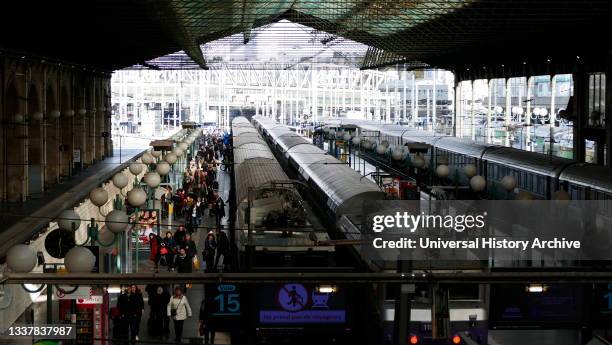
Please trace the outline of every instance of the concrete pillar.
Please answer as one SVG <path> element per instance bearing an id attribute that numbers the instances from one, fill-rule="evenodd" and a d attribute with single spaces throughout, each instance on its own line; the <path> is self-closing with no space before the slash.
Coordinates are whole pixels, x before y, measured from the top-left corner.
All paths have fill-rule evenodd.
<path id="1" fill-rule="evenodd" d="M 585 127 L 586 119 L 588 119 L 588 109 L 587 105 L 588 97 L 588 76 L 581 65 L 577 65 L 573 74 L 574 86 L 573 112 L 575 115 L 573 129 L 574 159 L 580 162 L 584 162 L 585 158 L 584 127 Z"/>
<path id="2" fill-rule="evenodd" d="M 60 130 L 60 119 L 51 117 L 52 112 L 59 112 L 59 106 L 57 96 L 57 81 L 54 75 L 52 80 L 47 74 L 44 90 L 44 110 L 46 126 L 44 126 L 45 130 L 46 145 L 45 150 L 46 161 L 45 170 L 45 190 L 59 181 L 60 168 L 59 151 L 59 147 L 61 143 Z"/>
<path id="3" fill-rule="evenodd" d="M 26 144 L 25 140 L 27 133 L 27 126 L 25 123 L 26 116 L 25 93 L 25 81 L 26 75 L 25 70 L 21 64 L 11 63 L 4 65 L 5 70 L 3 82 L 5 86 L 3 93 L 4 100 L 3 105 L 3 127 L 5 140 L 2 145 L 5 159 L 3 163 L 4 176 L 3 177 L 3 199 L 8 200 L 10 202 L 16 202 L 25 200 L 26 194 L 25 184 L 27 175 L 26 167 L 27 161 L 27 155 L 25 149 Z M 21 116 L 21 121 L 17 120 L 17 115 Z"/>
<path id="4" fill-rule="evenodd" d="M 61 148 L 59 156 L 60 156 L 60 177 L 65 179 L 72 175 L 72 151 L 74 148 L 74 135 L 73 128 L 74 116 L 68 114 L 73 111 L 70 83 L 70 76 L 63 74 L 60 80 L 60 110 L 61 114 L 60 121 L 60 141 Z"/>
<path id="5" fill-rule="evenodd" d="M 27 168 L 28 172 L 27 194 L 28 197 L 34 197 L 41 196 L 44 189 L 44 161 L 45 143 L 44 136 L 43 121 L 35 119 L 36 115 L 42 113 L 42 109 L 40 93 L 41 84 L 32 79 L 28 92 L 27 100 L 28 126 L 27 130 L 28 134 L 27 152 L 28 160 Z"/>

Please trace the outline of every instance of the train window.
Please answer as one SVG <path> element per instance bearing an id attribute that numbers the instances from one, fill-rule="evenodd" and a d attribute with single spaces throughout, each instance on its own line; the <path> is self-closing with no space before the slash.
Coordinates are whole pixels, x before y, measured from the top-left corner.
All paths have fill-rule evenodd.
<path id="1" fill-rule="evenodd" d="M 524 189 L 529 190 L 533 190 L 533 174 L 530 173 L 526 175 L 525 183 L 523 187 Z"/>
<path id="2" fill-rule="evenodd" d="M 527 174 L 523 171 L 519 171 L 516 175 L 515 173 L 516 181 L 516 186 L 520 188 L 523 188 L 524 185 L 526 180 Z"/>
<path id="3" fill-rule="evenodd" d="M 489 168 L 488 170 L 487 168 L 488 176 L 489 174 L 489 179 L 494 179 L 496 178 L 496 174 L 497 166 L 495 164 L 491 164 Z"/>
<path id="4" fill-rule="evenodd" d="M 592 199 L 595 200 L 607 200 L 610 198 L 607 198 L 606 194 L 600 191 L 591 190 Z"/>
<path id="5" fill-rule="evenodd" d="M 507 167 L 501 167 L 499 174 L 497 177 L 497 178 L 501 180 L 505 176 L 514 174 L 513 173 L 513 169 L 511 169 Z"/>
<path id="6" fill-rule="evenodd" d="M 584 189 L 579 186 L 571 184 L 569 187 L 568 191 L 572 200 L 584 200 Z"/>
<path id="7" fill-rule="evenodd" d="M 588 109 L 589 113 L 588 124 L 589 127 L 605 127 L 605 93 L 606 77 L 605 73 L 599 72 L 589 74 L 589 86 Z"/>

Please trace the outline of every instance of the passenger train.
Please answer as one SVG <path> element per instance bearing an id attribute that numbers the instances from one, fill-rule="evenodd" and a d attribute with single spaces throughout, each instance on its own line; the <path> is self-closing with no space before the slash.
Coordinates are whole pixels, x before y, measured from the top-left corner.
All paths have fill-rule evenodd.
<path id="1" fill-rule="evenodd" d="M 284 125 L 279 124 L 269 118 L 254 116 L 252 121 L 272 149 L 277 158 L 286 169 L 289 176 L 298 179 L 310 187 L 308 198 L 317 208 L 330 229 L 336 231 L 330 235 L 336 239 L 360 240 L 361 217 L 365 203 L 385 199 L 386 195 L 380 187 L 328 153 L 313 144 L 307 139 Z M 468 331 L 486 339 L 487 327 L 484 293 L 476 283 L 467 287 L 471 292 L 466 298 L 465 293 L 456 300 L 451 299 L 458 294 L 450 292 L 449 308 L 451 316 L 448 320 L 449 337 L 446 343 L 451 344 L 453 334 L 449 332 Z M 421 286 L 417 289 L 423 292 L 420 297 L 420 304 L 412 308 L 413 322 L 412 336 L 423 339 L 431 336 L 431 317 L 427 318 L 431 313 L 431 303 L 430 292 L 427 286 Z M 380 323 L 383 329 L 379 333 L 379 341 L 383 343 L 389 339 L 389 328 L 393 323 L 393 313 L 391 309 L 384 307 L 385 293 L 377 293 L 377 309 L 381 317 Z M 397 267 L 386 267 L 384 263 L 371 261 L 364 263 L 369 271 L 380 271 Z M 351 249 L 346 246 L 336 246 L 336 250 Z M 470 320 L 469 316 L 477 315 L 476 319 Z M 398 291 L 389 293 L 388 298 Z"/>
<path id="2" fill-rule="evenodd" d="M 330 244 L 330 237 L 307 201 L 300 194 L 308 194 L 307 186 L 301 182 L 290 179 L 258 132 L 245 117 L 236 117 L 232 122 L 233 162 L 235 209 L 234 239 L 239 253 L 240 270 L 246 272 L 280 271 L 285 272 L 343 272 L 356 270 L 355 260 L 341 260 L 334 246 Z M 316 342 L 322 344 L 343 344 L 354 343 L 363 337 L 367 319 L 372 313 L 366 311 L 366 303 L 357 303 L 365 299 L 366 289 L 350 287 L 342 284 L 331 286 L 292 282 L 241 287 L 242 294 L 250 297 L 242 300 L 245 305 L 242 322 L 249 325 L 246 336 L 250 343 L 264 344 L 275 343 L 309 344 Z"/>
<path id="3" fill-rule="evenodd" d="M 501 184 L 501 180 L 506 176 L 514 176 L 518 191 L 523 191 L 538 199 L 552 199 L 564 196 L 566 191 L 572 200 L 605 200 L 612 199 L 612 168 L 577 162 L 573 160 L 497 145 L 480 143 L 470 140 L 448 136 L 435 135 L 434 133 L 411 129 L 404 126 L 389 124 L 374 124 L 370 122 L 357 120 L 333 120 L 327 125 L 332 128 L 342 129 L 344 125 L 356 125 L 359 129 L 357 135 L 370 141 L 374 150 L 377 144 L 386 141 L 391 149 L 395 147 L 419 145 L 430 148 L 422 155 L 427 165 L 447 164 L 450 169 L 449 177 L 451 184 L 456 182 L 461 185 L 469 185 L 469 178 L 462 168 L 469 164 L 473 165 L 477 168 L 476 173 L 486 178 L 488 184 L 487 189 L 490 199 L 507 199 L 508 195 Z"/>

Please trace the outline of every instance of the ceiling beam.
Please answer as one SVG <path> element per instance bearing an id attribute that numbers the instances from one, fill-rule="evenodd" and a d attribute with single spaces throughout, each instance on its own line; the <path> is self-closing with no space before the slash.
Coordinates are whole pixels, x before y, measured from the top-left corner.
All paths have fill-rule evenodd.
<path id="1" fill-rule="evenodd" d="M 455 271 L 453 272 L 375 273 L 328 272 L 284 272 L 230 273 L 205 273 L 201 272 L 193 273 L 125 273 L 121 274 L 111 273 L 6 273 L 0 283 L 5 284 L 60 284 L 89 285 L 130 284 L 170 283 L 239 283 L 252 284 L 282 282 L 288 282 L 333 283 L 337 284 L 348 283 L 395 283 L 400 284 L 423 283 L 454 283 L 458 284 L 489 283 L 519 284 L 524 283 L 607 283 L 612 281 L 612 271 L 599 271 L 595 272 L 579 271 L 555 271 L 526 272 L 522 271 L 496 272 Z"/>

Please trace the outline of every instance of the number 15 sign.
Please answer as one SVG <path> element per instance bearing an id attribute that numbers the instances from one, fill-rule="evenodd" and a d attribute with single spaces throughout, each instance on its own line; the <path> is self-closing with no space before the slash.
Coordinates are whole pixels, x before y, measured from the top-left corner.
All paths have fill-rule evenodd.
<path id="1" fill-rule="evenodd" d="M 206 314 L 211 319 L 226 319 L 229 317 L 236 317 L 240 316 L 241 310 L 240 292 L 238 286 L 234 284 L 217 284 L 213 285 L 207 285 L 205 298 L 206 304 Z"/>

